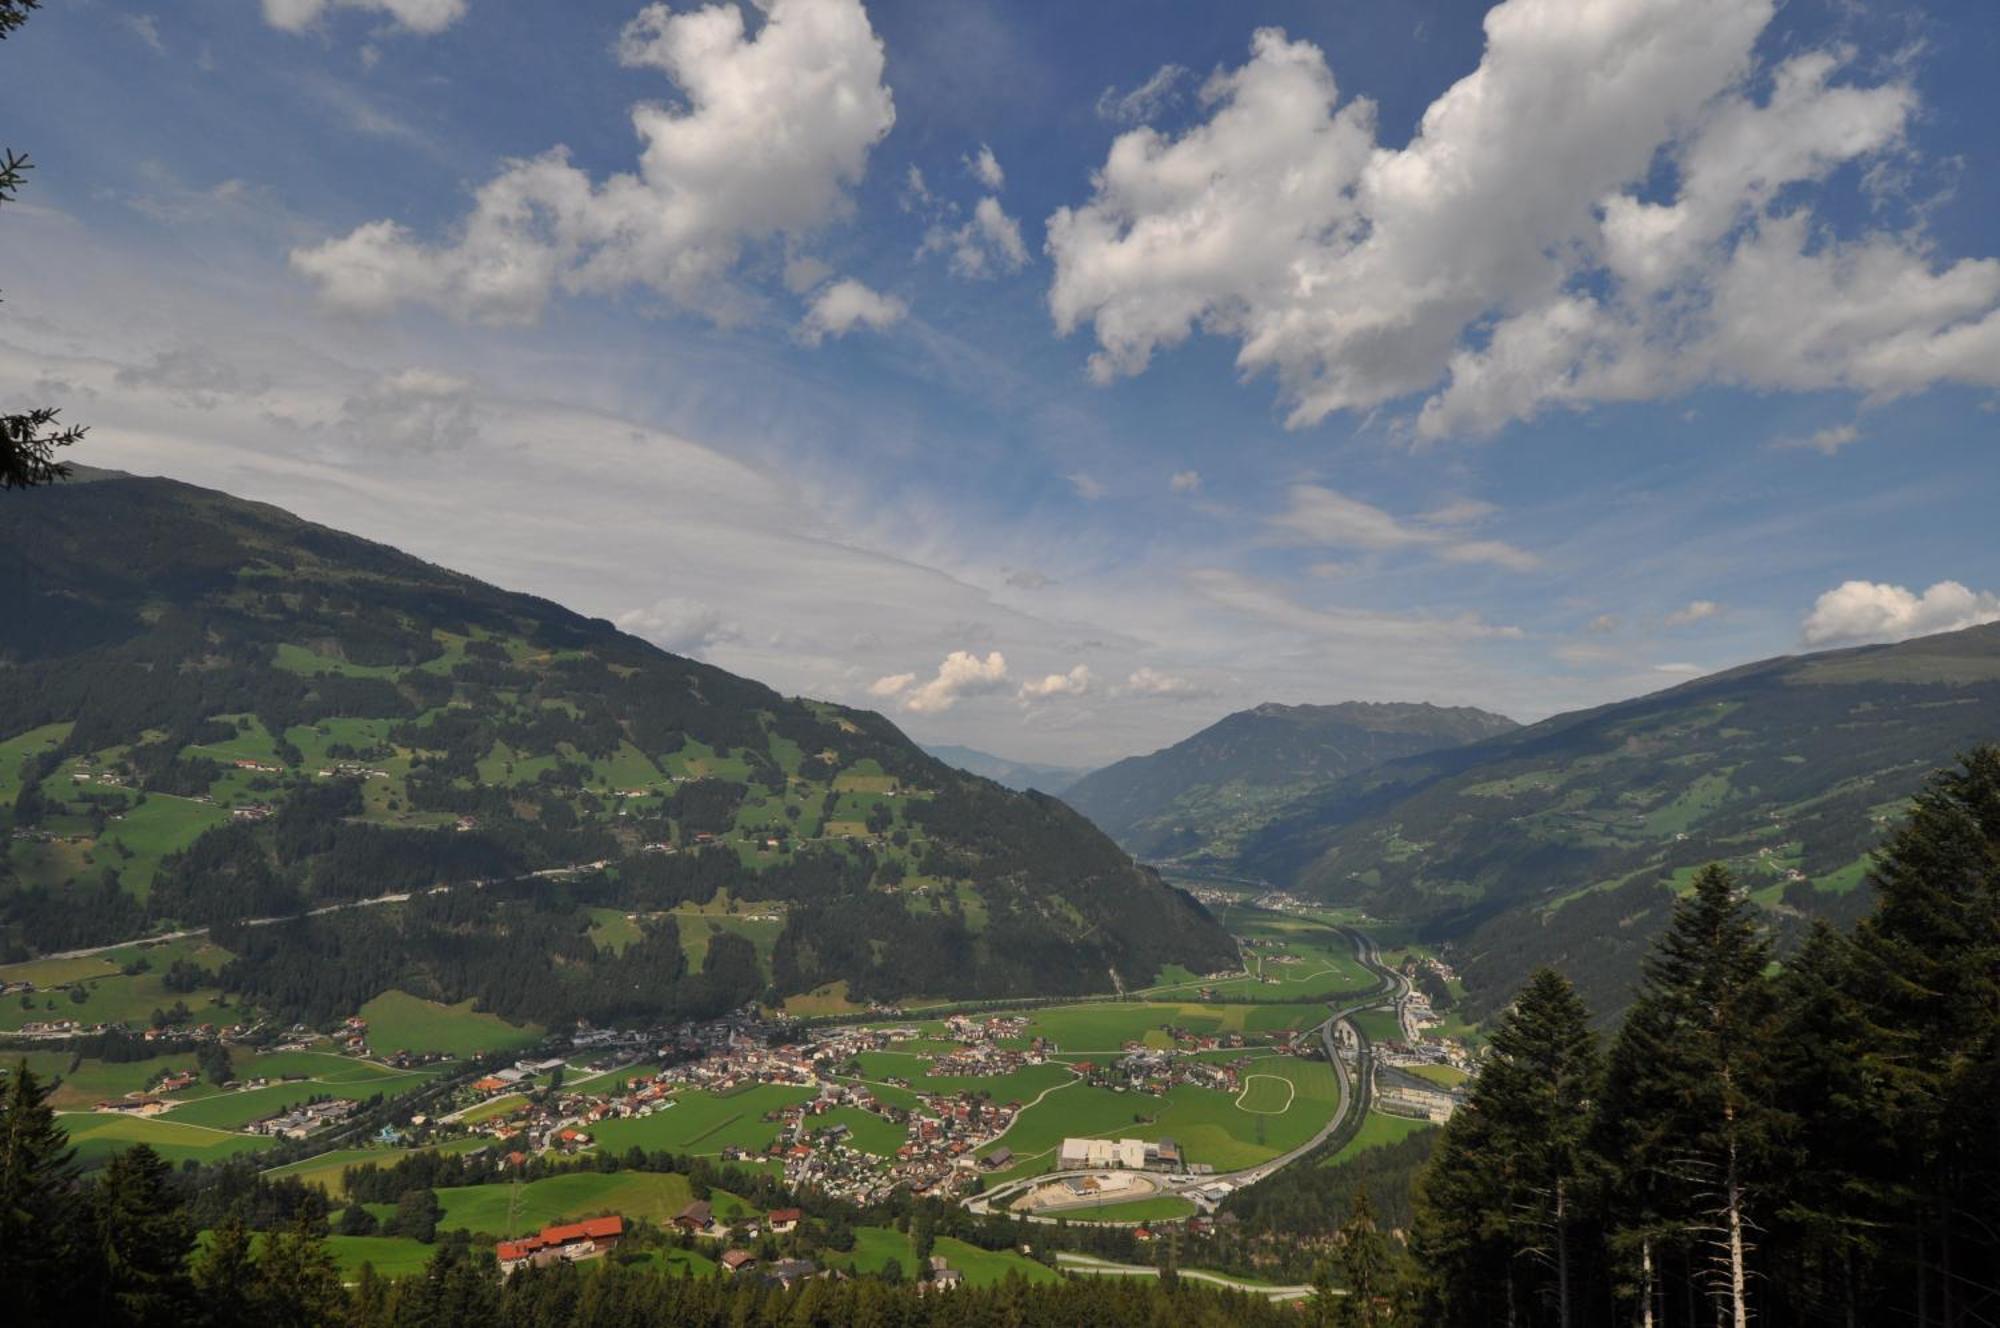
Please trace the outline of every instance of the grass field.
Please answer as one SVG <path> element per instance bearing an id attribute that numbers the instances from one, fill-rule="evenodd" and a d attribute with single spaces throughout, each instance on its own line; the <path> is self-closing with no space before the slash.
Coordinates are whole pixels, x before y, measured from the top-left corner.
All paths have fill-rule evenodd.
<path id="1" fill-rule="evenodd" d="M 152 792 L 144 803 L 125 812 L 123 819 L 109 824 L 94 853 L 100 863 L 120 864 L 120 881 L 128 891 L 145 898 L 161 858 L 188 846 L 204 832 L 231 819 L 225 807 Z M 132 853 L 129 859 L 113 848 L 114 844 Z"/>
<path id="2" fill-rule="evenodd" d="M 270 1140 L 159 1118 L 138 1118 L 112 1114 L 70 1113 L 58 1117 L 77 1150 L 78 1157 L 86 1166 L 98 1164 L 112 1153 L 144 1142 L 175 1166 L 188 1159 L 212 1163 L 239 1154 L 270 1146 Z"/>
<path id="3" fill-rule="evenodd" d="M 450 1006 L 424 1000 L 397 990 L 388 991 L 363 1006 L 359 1014 L 368 1021 L 369 1047 L 378 1055 L 388 1055 L 398 1051 L 440 1051 L 463 1058 L 485 1052 L 530 1046 L 541 1040 L 544 1031 L 532 1025 L 515 1026 L 495 1015 L 473 1011 L 471 1000 Z"/>
<path id="4" fill-rule="evenodd" d="M 1467 1081 L 1469 1075 L 1464 1071 L 1446 1065 L 1425 1065 L 1406 1068 L 1406 1072 L 1446 1088 L 1453 1088 Z"/>
<path id="5" fill-rule="evenodd" d="M 1332 1157 L 1326 1160 L 1322 1165 L 1336 1165 L 1372 1148 L 1398 1143 L 1411 1135 L 1434 1127 L 1427 1122 L 1370 1110 L 1356 1136 Z"/>
<path id="6" fill-rule="evenodd" d="M 895 1124 L 872 1112 L 849 1107 L 834 1109 L 812 1119 L 815 1129 L 844 1124 L 850 1131 L 847 1143 L 854 1148 L 879 1156 L 892 1156 L 908 1137 L 905 1128 Z"/>
<path id="7" fill-rule="evenodd" d="M 1192 1201 L 1172 1195 L 1163 1195 L 1088 1208 L 1061 1211 L 1060 1216 L 1067 1222 L 1140 1222 L 1177 1220 L 1194 1215 L 1196 1208 Z"/>
<path id="8" fill-rule="evenodd" d="M 933 1243 L 933 1254 L 945 1258 L 950 1267 L 960 1270 L 967 1284 L 974 1286 L 996 1286 L 1012 1274 L 1039 1283 L 1059 1280 L 1060 1275 L 1045 1266 L 1013 1251 L 988 1251 L 953 1238 L 939 1236 Z M 900 1265 L 906 1281 L 914 1278 L 918 1268 L 908 1236 L 891 1228 L 864 1227 L 856 1229 L 854 1250 L 843 1255 L 829 1250 L 823 1258 L 829 1267 L 850 1268 L 862 1273 L 880 1273 L 891 1261 Z"/>
<path id="9" fill-rule="evenodd" d="M 321 1186 L 334 1199 L 345 1197 L 341 1181 L 343 1171 L 348 1167 L 371 1163 L 385 1167 L 417 1152 L 457 1153 L 476 1151 L 491 1142 L 481 1137 L 449 1141 L 434 1148 L 420 1149 L 377 1147 L 342 1149 L 316 1155 L 298 1162 L 267 1170 L 264 1174 L 273 1177 L 294 1176 L 304 1184 Z"/>
<path id="10" fill-rule="evenodd" d="M 436 1246 L 423 1244 L 409 1237 L 377 1236 L 328 1236 L 327 1245 L 345 1281 L 357 1279 L 363 1265 L 372 1265 L 379 1277 L 394 1278 L 420 1273 L 435 1253 Z"/>
<path id="11" fill-rule="evenodd" d="M 724 1097 L 696 1090 L 683 1091 L 670 1099 L 677 1105 L 644 1117 L 605 1121 L 596 1127 L 595 1136 L 599 1148 L 620 1153 L 633 1146 L 712 1155 L 732 1146 L 759 1152 L 776 1138 L 779 1126 L 762 1120 L 765 1113 L 815 1096 L 813 1089 L 780 1085 L 759 1085 Z"/>
<path id="12" fill-rule="evenodd" d="M 168 992 L 163 981 L 167 969 L 176 958 L 186 958 L 213 971 L 231 958 L 222 949 L 193 940 L 146 948 L 143 953 L 151 969 L 131 976 L 121 972 L 119 966 L 126 959 L 141 952 L 135 946 L 102 959 L 47 961 L 42 966 L 49 974 L 68 973 L 75 976 L 36 978 L 38 985 L 59 980 L 81 988 L 86 999 L 74 1002 L 67 992 L 36 992 L 25 1009 L 17 996 L 0 1000 L 0 1030 L 11 1030 L 38 1019 L 67 1018 L 93 1022 L 122 1022 L 144 1026 L 149 1022 L 152 1010 L 169 1008 L 181 1001 L 200 1018 L 222 1023 L 233 1022 L 238 1016 L 216 1002 L 222 993 L 214 987 L 184 993 Z M 53 1010 L 46 1008 L 51 999 L 56 1004 Z M 83 964 L 96 966 L 83 972 Z"/>
<path id="13" fill-rule="evenodd" d="M 503 1237 L 532 1232 L 552 1223 L 612 1212 L 620 1213 L 629 1221 L 644 1219 L 663 1225 L 683 1209 L 692 1199 L 688 1179 L 676 1173 L 627 1172 L 604 1174 L 592 1172 L 560 1175 L 521 1185 L 499 1183 L 441 1189 L 437 1193 L 445 1214 L 440 1226 Z"/>
<path id="14" fill-rule="evenodd" d="M 0 802 L 10 806 L 19 794 L 23 764 L 34 757 L 57 747 L 66 739 L 74 726 L 69 721 L 41 726 L 0 741 Z"/>
<path id="15" fill-rule="evenodd" d="M 1400 1041 L 1403 1036 L 1399 1020 L 1392 1011 L 1379 1009 L 1363 1010 L 1351 1016 L 1350 1020 L 1360 1032 L 1372 1042 Z"/>
<path id="16" fill-rule="evenodd" d="M 1325 1018 L 1325 1010 L 1317 1004 L 1273 1004 L 1267 1005 L 1184 1002 L 1102 1002 L 1045 1008 L 1030 1012 L 1029 1036 L 1043 1036 L 1055 1041 L 1065 1055 L 1115 1053 L 1128 1041 L 1141 1041 L 1160 1048 L 1171 1044 L 1162 1027 L 1170 1025 L 1197 1033 L 1260 1033 L 1309 1027 Z"/>
<path id="17" fill-rule="evenodd" d="M 225 1092 L 175 1106 L 164 1119 L 176 1124 L 200 1126 L 221 1130 L 238 1130 L 253 1122 L 270 1117 L 315 1097 L 341 1097 L 360 1101 L 383 1090 L 376 1086 L 334 1085 L 310 1081 L 270 1085 L 260 1089 Z M 412 1086 L 423 1081 L 412 1075 L 407 1082 Z"/>

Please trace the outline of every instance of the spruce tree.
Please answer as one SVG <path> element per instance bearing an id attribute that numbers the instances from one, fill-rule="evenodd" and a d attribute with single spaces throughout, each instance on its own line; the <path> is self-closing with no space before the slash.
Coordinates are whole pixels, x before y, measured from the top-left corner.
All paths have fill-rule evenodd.
<path id="1" fill-rule="evenodd" d="M 10 1315 L 18 1313 L 24 1323 L 53 1320 L 72 1308 L 68 1297 L 81 1276 L 81 1234 L 76 1219 L 76 1162 L 66 1136 L 47 1103 L 48 1093 L 22 1057 L 9 1071 L 0 1101 L 0 1287 L 5 1287 Z"/>
<path id="2" fill-rule="evenodd" d="M 1429 1315 L 1438 1324 L 1543 1323 L 1567 1326 L 1587 1318 L 1580 1311 L 1595 1260 L 1582 1210 L 1586 1203 L 1586 1139 L 1601 1066 L 1587 1010 L 1565 977 L 1542 968 L 1494 1028 L 1490 1053 L 1464 1107 L 1454 1115 L 1420 1186 L 1416 1245 L 1429 1270 Z"/>
<path id="3" fill-rule="evenodd" d="M 96 1297 L 100 1323 L 142 1325 L 166 1323 L 186 1316 L 194 1304 L 193 1285 L 187 1266 L 196 1233 L 173 1183 L 170 1165 L 147 1145 L 141 1144 L 112 1156 L 90 1190 L 90 1209 L 96 1248 Z"/>
<path id="4" fill-rule="evenodd" d="M 287 1229 L 266 1234 L 257 1264 L 255 1303 L 258 1323 L 273 1328 L 315 1328 L 319 1325 L 338 1322 L 345 1300 L 340 1274 L 323 1238 L 303 1213 Z"/>
<path id="5" fill-rule="evenodd" d="M 1372 1202 L 1365 1187 L 1357 1190 L 1348 1220 L 1337 1233 L 1337 1261 L 1346 1293 L 1335 1302 L 1333 1322 L 1341 1328 L 1374 1328 L 1393 1321 L 1385 1305 L 1392 1304 L 1398 1289 L 1390 1243 L 1378 1228 Z"/>
<path id="6" fill-rule="evenodd" d="M 1610 1053 L 1597 1150 L 1614 1168 L 1607 1188 L 1616 1196 L 1615 1233 L 1641 1323 L 1651 1323 L 1654 1290 L 1665 1277 L 1692 1286 L 1714 1301 L 1720 1322 L 1739 1328 L 1748 1323 L 1761 1191 L 1775 1122 L 1767 1052 L 1774 995 L 1766 971 L 1772 956 L 1754 910 L 1727 871 L 1713 864 L 1696 875 L 1691 892 L 1677 902 L 1671 924 L 1644 965 L 1641 987 Z"/>
<path id="7" fill-rule="evenodd" d="M 261 1322 L 257 1312 L 257 1284 L 259 1276 L 251 1235 L 241 1220 L 232 1216 L 215 1227 L 203 1252 L 193 1266 L 192 1277 L 202 1319 L 211 1328 L 248 1328 Z"/>
<path id="8" fill-rule="evenodd" d="M 1871 1176 L 1895 1200 L 1888 1213 L 1906 1233 L 1902 1246 L 1908 1306 L 1920 1323 L 1988 1323 L 2000 1316 L 2000 1234 L 1993 1222 L 2000 1205 L 2000 1181 L 1989 1168 L 2000 1112 L 1990 1092 L 1994 1048 L 2000 1026 L 2000 748 L 1986 747 L 1967 755 L 1958 768 L 1937 775 L 1917 797 L 1910 816 L 1879 854 L 1871 880 L 1879 898 L 1876 910 L 1855 932 L 1855 977 L 1885 1067 L 1872 1108 L 1890 1126 Z"/>

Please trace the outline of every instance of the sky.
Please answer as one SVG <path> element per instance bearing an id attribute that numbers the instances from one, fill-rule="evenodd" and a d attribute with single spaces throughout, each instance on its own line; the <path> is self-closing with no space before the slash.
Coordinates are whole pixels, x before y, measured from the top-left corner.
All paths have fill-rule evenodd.
<path id="1" fill-rule="evenodd" d="M 227 489 L 570 607 L 782 690 L 882 710 L 918 739 L 1079 767 L 1157 748 L 1257 702 L 1415 701 L 1484 706 L 1527 721 L 1777 654 L 1901 638 L 2000 618 L 2000 83 L 2000 27 L 1987 0 L 1449 0 L 1015 5 L 968 0 L 820 0 L 655 4 L 624 0 L 51 0 L 0 48 L 0 141 L 34 159 L 28 187 L 0 213 L 0 395 L 91 426 L 73 460 Z"/>

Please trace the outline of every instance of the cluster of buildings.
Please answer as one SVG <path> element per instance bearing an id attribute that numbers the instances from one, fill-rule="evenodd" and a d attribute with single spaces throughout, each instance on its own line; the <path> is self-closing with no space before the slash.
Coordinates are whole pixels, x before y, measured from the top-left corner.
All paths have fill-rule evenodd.
<path id="1" fill-rule="evenodd" d="M 542 1267 L 561 1262 L 572 1262 L 602 1257 L 616 1248 L 624 1233 L 623 1216 L 612 1215 L 545 1227 L 538 1234 L 519 1240 L 497 1242 L 495 1250 L 502 1273 L 509 1276 L 520 1268 L 530 1266 Z"/>
<path id="2" fill-rule="evenodd" d="M 290 1139 L 303 1139 L 320 1130 L 345 1119 L 359 1109 L 359 1104 L 351 1099 L 331 1098 L 321 1101 L 307 1103 L 246 1127 L 248 1132 Z"/>
<path id="3" fill-rule="evenodd" d="M 1077 1067 L 1089 1084 L 1116 1090 L 1140 1092 L 1163 1096 L 1175 1085 L 1192 1085 L 1232 1094 L 1240 1092 L 1242 1075 L 1249 1064 L 1247 1059 L 1224 1061 L 1203 1060 L 1174 1051 L 1156 1050 L 1139 1046 L 1128 1051 L 1117 1061 L 1105 1066 L 1090 1062 L 1079 1063 Z"/>
<path id="4" fill-rule="evenodd" d="M 1058 1165 L 1061 1170 L 1108 1169 L 1179 1171 L 1182 1165 L 1181 1153 L 1175 1139 L 1164 1137 L 1156 1141 L 1125 1138 L 1116 1140 L 1072 1137 L 1063 1139 L 1058 1152 Z"/>

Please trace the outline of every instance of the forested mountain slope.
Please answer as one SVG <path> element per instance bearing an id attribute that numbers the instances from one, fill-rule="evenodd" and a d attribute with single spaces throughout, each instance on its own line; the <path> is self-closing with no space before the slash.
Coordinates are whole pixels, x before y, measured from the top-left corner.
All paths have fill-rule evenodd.
<path id="1" fill-rule="evenodd" d="M 1177 744 L 1148 755 L 1128 758 L 1081 778 L 1063 796 L 1135 855 L 1199 865 L 1227 861 L 1242 840 L 1302 795 L 1331 780 L 1363 771 L 1384 761 L 1475 741 L 1516 728 L 1506 717 L 1469 707 L 1351 703 L 1332 705 L 1265 704 L 1230 715 Z"/>
<path id="2" fill-rule="evenodd" d="M 1971 746 L 2000 737 L 2000 624 L 1899 643 L 1762 661 L 1627 702 L 1557 717 L 1481 743 L 1391 763 L 1325 788 L 1278 819 L 1245 846 L 1237 867 L 1323 898 L 1428 921 L 1440 935 L 1455 936 L 1475 1004 L 1490 1010 L 1538 963 L 1554 963 L 1576 980 L 1599 1010 L 1615 1010 L 1636 971 L 1636 958 L 1665 920 L 1668 887 L 1683 889 L 1701 863 L 1725 861 L 1783 925 L 1817 914 L 1850 919 L 1868 907 L 1861 887 L 1868 852 L 1926 775 Z"/>
<path id="3" fill-rule="evenodd" d="M 171 481 L 112 476 L 8 498 L 0 513 L 0 799 L 9 839 L 0 866 L 0 931 L 14 956 L 104 943 L 178 925 L 210 924 L 238 957 L 226 984 L 276 1009 L 337 1013 L 392 985 L 540 1020 L 702 1010 L 844 982 L 851 997 L 1048 995 L 1147 981 L 1167 963 L 1207 971 L 1234 961 L 1231 941 L 1198 904 L 1138 867 L 1081 817 L 1051 798 L 1010 792 L 928 757 L 880 715 L 796 698 L 652 646 L 541 599 L 507 592 L 261 505 Z M 783 914 L 760 945 L 731 930 L 685 946 L 668 910 L 721 893 Z M 470 881 L 493 883 L 251 931 L 229 924 L 334 903 Z M 592 931 L 613 910 L 626 915 L 612 943 Z"/>

